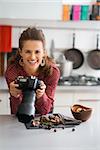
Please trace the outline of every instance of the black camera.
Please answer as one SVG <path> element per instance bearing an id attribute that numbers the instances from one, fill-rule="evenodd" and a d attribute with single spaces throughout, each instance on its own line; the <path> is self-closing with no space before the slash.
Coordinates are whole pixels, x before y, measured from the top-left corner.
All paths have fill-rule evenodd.
<path id="1" fill-rule="evenodd" d="M 19 85 L 18 89 L 21 89 L 23 94 L 23 97 L 22 102 L 19 106 L 17 112 L 17 114 L 16 114 L 18 118 L 19 121 L 25 123 L 26 123 L 30 122 L 33 117 L 34 117 L 35 111 L 35 106 L 34 108 L 35 103 L 36 95 L 35 91 L 40 88 L 40 80 L 39 80 L 34 76 L 30 76 L 26 77 L 22 76 L 18 76 L 15 82 L 16 83 Z"/>

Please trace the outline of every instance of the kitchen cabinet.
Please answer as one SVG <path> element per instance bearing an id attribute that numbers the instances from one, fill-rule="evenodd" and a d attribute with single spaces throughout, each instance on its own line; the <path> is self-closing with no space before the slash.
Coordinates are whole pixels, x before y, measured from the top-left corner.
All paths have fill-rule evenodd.
<path id="1" fill-rule="evenodd" d="M 96 101 L 99 102 L 100 100 L 100 86 L 58 86 L 56 90 L 55 97 L 55 103 L 54 101 L 55 110 L 57 111 L 63 108 L 63 107 L 66 108 L 66 106 L 70 106 L 74 104 L 75 103 L 80 103 L 89 102 L 93 102 L 91 101 L 96 102 Z"/>
<path id="2" fill-rule="evenodd" d="M 8 87 L 6 81 L 4 77 L 0 77 L 0 114 L 10 114 L 10 106 L 9 102 L 10 102 L 9 98 L 9 94 Z"/>
<path id="3" fill-rule="evenodd" d="M 55 93 L 54 104 L 54 111 L 55 113 L 62 112 L 63 110 L 63 114 L 65 112 L 67 112 L 68 108 L 67 110 L 68 106 L 71 106 L 73 102 L 73 92 L 65 89 L 64 87 L 60 87 L 58 86 Z M 69 111 L 68 111 L 68 112 L 72 113 Z"/>
<path id="4" fill-rule="evenodd" d="M 64 107 L 65 106 L 72 105 L 73 101 L 73 94 L 75 94 L 71 91 L 68 91 L 63 89 L 61 90 L 57 89 L 55 95 L 54 107 L 55 106 L 60 106 Z"/>
<path id="5" fill-rule="evenodd" d="M 85 100 L 90 101 L 100 101 L 100 92 L 96 92 L 95 90 L 91 92 L 91 90 L 87 92 L 82 91 L 84 92 L 80 92 L 76 93 L 75 91 L 74 96 L 73 102 L 75 103 L 79 101 L 87 101 Z"/>
<path id="6" fill-rule="evenodd" d="M 10 110 L 9 99 L 9 93 L 8 92 L 4 90 L 0 90 L 0 114 L 10 114 Z"/>

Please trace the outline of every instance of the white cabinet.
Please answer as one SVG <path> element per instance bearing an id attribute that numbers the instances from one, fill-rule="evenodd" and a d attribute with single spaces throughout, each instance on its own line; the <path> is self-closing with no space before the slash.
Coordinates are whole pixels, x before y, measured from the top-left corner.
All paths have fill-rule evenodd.
<path id="1" fill-rule="evenodd" d="M 87 101 L 91 102 L 94 101 L 92 102 L 96 101 L 100 101 L 100 86 L 92 86 L 88 87 L 85 88 L 85 86 L 82 91 L 81 87 L 78 91 L 76 90 L 74 94 L 73 103 L 80 102 L 81 101 L 82 102 Z"/>
<path id="2" fill-rule="evenodd" d="M 73 102 L 73 93 L 71 92 L 66 91 L 68 90 L 57 90 L 55 94 L 55 99 L 54 106 L 62 106 L 60 107 L 71 105 Z"/>
<path id="3" fill-rule="evenodd" d="M 60 92 L 55 94 L 55 101 L 54 105 L 57 106 L 64 106 L 71 105 L 73 101 L 73 93 L 68 93 L 64 91 L 65 92 Z"/>
<path id="4" fill-rule="evenodd" d="M 54 113 L 59 113 L 59 112 L 63 114 L 64 114 L 68 113 L 66 114 L 70 116 L 72 115 L 70 109 L 69 111 L 70 107 L 68 106 L 71 106 L 73 102 L 73 93 L 71 92 L 67 92 L 69 91 L 65 90 L 61 89 L 63 90 L 56 90 L 55 96 L 54 107 Z"/>
<path id="5" fill-rule="evenodd" d="M 73 98 L 74 101 L 72 102 L 83 101 L 87 101 L 85 100 L 90 101 L 88 100 L 93 101 L 99 101 L 100 99 L 100 92 L 95 92 L 97 91 L 92 92 L 90 91 L 86 92 L 82 91 L 84 92 L 79 92 L 74 94 L 74 100 Z"/>
<path id="6" fill-rule="evenodd" d="M 99 102 L 100 100 L 100 87 L 98 86 L 90 86 L 92 87 L 84 86 L 68 86 L 70 87 L 66 86 L 58 86 L 55 94 L 55 100 L 54 105 L 56 108 L 61 107 L 71 106 L 72 105 L 76 103 L 94 102 L 97 101 Z"/>
<path id="7" fill-rule="evenodd" d="M 6 91 L 2 90 L 0 92 L 0 114 L 10 114 L 10 110 L 9 99 L 9 93 L 5 90 Z"/>

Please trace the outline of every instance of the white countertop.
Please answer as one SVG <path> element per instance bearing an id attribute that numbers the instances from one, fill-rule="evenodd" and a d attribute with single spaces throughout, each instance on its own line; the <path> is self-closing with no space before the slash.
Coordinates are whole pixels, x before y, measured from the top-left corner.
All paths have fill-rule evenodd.
<path id="1" fill-rule="evenodd" d="M 93 107 L 93 111 L 91 116 L 89 120 L 75 127 L 75 131 L 73 132 L 72 133 L 72 128 L 61 129 L 57 129 L 57 132 L 54 132 L 53 129 L 49 130 L 41 129 L 35 129 L 29 130 L 31 129 L 26 129 L 23 123 L 18 122 L 17 118 L 13 116 L 9 115 L 1 115 L 0 118 L 0 149 L 3 150 L 18 150 L 16 149 L 23 150 L 21 149 L 28 150 L 74 150 L 100 150 L 100 106 L 100 102 L 91 102 L 93 103 L 88 102 L 84 102 L 84 104 L 89 106 Z M 69 108 L 65 107 L 67 108 L 62 108 L 62 112 L 58 112 L 60 113 L 64 112 L 63 113 L 69 116 L 70 115 Z"/>

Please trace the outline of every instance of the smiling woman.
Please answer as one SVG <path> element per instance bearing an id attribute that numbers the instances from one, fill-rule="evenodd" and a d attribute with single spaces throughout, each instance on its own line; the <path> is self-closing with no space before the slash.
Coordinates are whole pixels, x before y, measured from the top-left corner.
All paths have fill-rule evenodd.
<path id="1" fill-rule="evenodd" d="M 40 89 L 38 89 L 34 92 L 36 92 L 35 109 L 36 113 L 42 114 L 46 114 L 52 112 L 53 110 L 54 98 L 56 87 L 57 86 L 60 75 L 60 72 L 53 60 L 49 57 L 48 56 L 45 47 L 45 37 L 42 31 L 43 30 L 39 30 L 36 28 L 27 28 L 21 35 L 19 39 L 19 48 L 17 51 L 15 56 L 14 56 L 9 60 L 7 69 L 5 75 L 9 89 L 10 93 L 10 99 L 11 113 L 16 114 L 19 106 L 22 103 L 23 99 L 23 92 L 20 88 L 19 90 L 18 87 L 19 85 L 15 83 L 16 78 L 19 76 L 25 76 L 23 77 L 32 76 L 36 76 L 40 81 L 41 79 Z"/>

